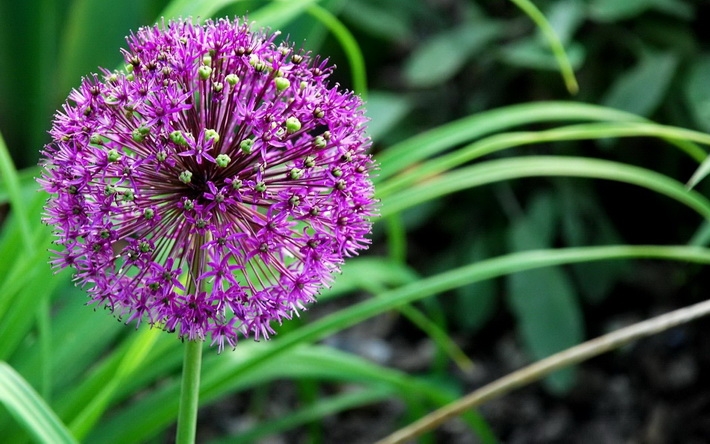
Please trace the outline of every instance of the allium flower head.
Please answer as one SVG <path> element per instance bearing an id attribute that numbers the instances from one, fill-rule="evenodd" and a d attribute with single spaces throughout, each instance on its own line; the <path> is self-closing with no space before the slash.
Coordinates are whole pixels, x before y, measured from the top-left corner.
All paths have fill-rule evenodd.
<path id="1" fill-rule="evenodd" d="M 331 69 L 325 62 L 287 44 L 276 44 L 274 34 L 250 31 L 247 22 L 224 20 L 197 25 L 186 19 L 140 29 L 128 38 L 125 72 L 106 72 L 85 78 L 56 116 L 50 133 L 53 141 L 45 147 L 41 184 L 50 194 L 44 220 L 55 228 L 60 248 L 52 262 L 54 268 L 74 267 L 76 283 L 87 286 L 92 302 L 109 309 L 125 322 L 149 322 L 189 340 L 212 339 L 212 344 L 235 346 L 238 333 L 257 339 L 273 334 L 269 323 L 287 318 L 311 302 L 347 258 L 367 246 L 374 211 L 373 188 L 368 174 L 373 166 L 360 98 L 326 83 Z"/>

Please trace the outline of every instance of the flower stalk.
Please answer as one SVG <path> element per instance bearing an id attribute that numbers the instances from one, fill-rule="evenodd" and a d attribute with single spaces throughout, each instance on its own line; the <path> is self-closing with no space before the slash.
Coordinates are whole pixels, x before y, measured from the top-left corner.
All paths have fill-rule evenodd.
<path id="1" fill-rule="evenodd" d="M 183 370 L 181 384 L 180 400 L 177 424 L 176 444 L 193 444 L 195 441 L 197 420 L 202 354 L 202 341 L 186 341 L 184 345 L 184 349 Z"/>

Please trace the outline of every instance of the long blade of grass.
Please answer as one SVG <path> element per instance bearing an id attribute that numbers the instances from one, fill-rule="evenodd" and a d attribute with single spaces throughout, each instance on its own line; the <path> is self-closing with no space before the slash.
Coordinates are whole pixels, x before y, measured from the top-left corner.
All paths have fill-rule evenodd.
<path id="1" fill-rule="evenodd" d="M 37 442 L 46 443 L 55 443 L 60 444 L 77 442 L 45 402 L 27 382 L 5 362 L 0 362 L 0 400 L 18 422 Z"/>
<path id="2" fill-rule="evenodd" d="M 21 237 L 28 251 L 32 251 L 34 244 L 33 237 L 30 228 L 30 224 L 27 207 L 22 197 L 20 183 L 17 170 L 11 157 L 5 142 L 0 133 L 0 173 L 4 179 L 3 181 L 7 191 L 13 212 L 19 223 Z"/>
<path id="3" fill-rule="evenodd" d="M 335 16 L 327 10 L 317 5 L 312 5 L 307 8 L 307 12 L 327 27 L 339 42 L 350 64 L 350 69 L 352 74 L 353 90 L 365 101 L 367 97 L 367 79 L 364 58 L 361 50 L 355 38 L 345 25 Z"/>
<path id="4" fill-rule="evenodd" d="M 382 199 L 381 215 L 385 217 L 422 203 L 454 192 L 487 184 L 518 178 L 538 176 L 572 176 L 619 181 L 647 188 L 672 198 L 694 210 L 706 219 L 710 219 L 710 200 L 699 193 L 686 189 L 683 184 L 669 177 L 648 169 L 611 161 L 578 157 L 546 156 L 531 156 L 518 158 L 502 159 L 483 162 L 447 173 Z"/>
<path id="5" fill-rule="evenodd" d="M 512 132 L 493 135 L 477 141 L 452 152 L 430 160 L 419 165 L 415 168 L 392 178 L 377 186 L 378 196 L 383 197 L 408 187 L 417 182 L 446 171 L 486 155 L 514 147 L 540 143 L 559 141 L 651 136 L 673 141 L 684 140 L 710 145 L 710 135 L 687 129 L 650 123 L 629 122 L 625 123 L 603 123 L 576 124 L 537 132 Z M 676 145 L 697 162 L 702 162 L 708 157 L 706 151 L 694 144 L 681 144 Z"/>
<path id="6" fill-rule="evenodd" d="M 549 44 L 555 58 L 560 68 L 560 72 L 567 88 L 570 94 L 575 94 L 579 91 L 579 86 L 575 77 L 570 61 L 560 40 L 556 33 L 542 12 L 529 0 L 511 0 L 511 2 L 517 5 L 523 12 L 527 14 L 536 25 Z"/>
<path id="7" fill-rule="evenodd" d="M 471 140 L 509 128 L 525 124 L 558 121 L 576 121 L 643 122 L 644 119 L 634 114 L 596 105 L 568 102 L 537 102 L 507 106 L 476 114 L 445 124 L 403 141 L 386 149 L 377 156 L 380 166 L 376 179 L 381 182 L 389 177 L 406 169 L 424 159 Z"/>

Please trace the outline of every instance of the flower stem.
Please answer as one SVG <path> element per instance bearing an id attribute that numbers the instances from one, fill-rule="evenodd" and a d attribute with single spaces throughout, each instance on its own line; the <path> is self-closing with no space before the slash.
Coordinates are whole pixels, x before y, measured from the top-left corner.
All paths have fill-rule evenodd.
<path id="1" fill-rule="evenodd" d="M 177 426 L 176 444 L 192 444 L 195 442 L 199 392 L 202 354 L 202 341 L 186 341 L 183 366 L 180 401 Z"/>

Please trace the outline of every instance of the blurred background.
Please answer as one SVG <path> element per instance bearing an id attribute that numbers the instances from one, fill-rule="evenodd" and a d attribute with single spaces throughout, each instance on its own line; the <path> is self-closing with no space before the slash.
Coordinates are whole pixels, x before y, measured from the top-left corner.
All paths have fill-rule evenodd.
<path id="1" fill-rule="evenodd" d="M 480 0 L 322 0 L 319 5 L 339 18 L 355 38 L 364 56 L 367 84 L 366 98 L 376 156 L 398 142 L 463 117 L 513 104 L 561 100 L 604 105 L 668 124 L 707 132 L 710 128 L 710 6 L 709 0 L 535 0 L 563 42 L 579 83 L 578 94 L 567 91 L 556 62 L 535 24 L 513 2 Z M 554 351 L 660 313 L 708 298 L 709 275 L 701 266 L 653 261 L 612 261 L 549 268 L 470 285 L 422 301 L 417 307 L 451 338 L 471 360 L 455 362 L 408 317 L 386 314 L 327 339 L 325 344 L 442 385 L 442 390 L 464 393 Z M 460 192 L 407 210 L 395 223 L 404 232 L 406 244 L 392 247 L 384 233 L 393 226 L 378 222 L 370 254 L 374 257 L 396 254 L 403 258 L 405 274 L 390 279 L 403 282 L 513 251 L 537 248 L 616 244 L 685 244 L 698 235 L 701 217 L 676 202 L 642 188 L 574 178 L 530 178 Z M 503 442 L 701 443 L 710 441 L 710 368 L 709 321 L 700 321 L 596 359 L 484 406 L 480 411 L 496 436 Z M 121 65 L 120 49 L 129 30 L 154 23 L 168 5 L 168 1 L 29 0 L 0 2 L 0 131 L 22 176 L 33 176 L 53 115 L 84 74 Z M 296 377 L 223 398 L 200 413 L 202 440 L 219 439 L 256 421 L 278 416 L 284 408 L 308 404 L 310 398 L 343 390 L 343 384 Z M 262 439 L 266 442 L 370 442 L 423 413 L 392 399 L 334 414 Z M 494 155 L 560 154 L 609 159 L 648 168 L 686 182 L 698 166 L 692 159 L 655 138 L 541 143 Z M 330 31 L 313 15 L 303 14 L 279 26 L 290 40 L 329 57 L 339 67 L 332 80 L 353 89 L 351 58 Z M 477 438 L 458 420 L 426 439 L 430 442 L 474 442 Z M 347 297 L 318 305 L 286 330 L 369 296 L 351 291 Z M 229 2 L 213 16 L 233 16 L 261 10 L 269 1 Z M 81 305 L 82 295 L 73 288 L 56 297 Z M 157 443 L 170 439 L 169 428 L 151 437 Z M 542 130 L 548 126 L 538 123 L 523 130 Z M 707 196 L 709 190 L 706 180 L 697 189 Z"/>

